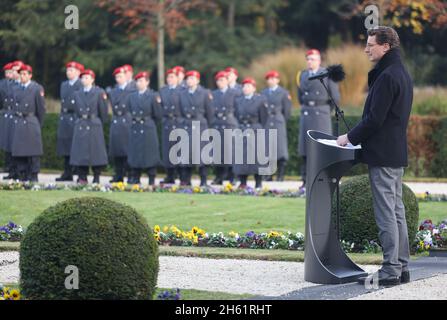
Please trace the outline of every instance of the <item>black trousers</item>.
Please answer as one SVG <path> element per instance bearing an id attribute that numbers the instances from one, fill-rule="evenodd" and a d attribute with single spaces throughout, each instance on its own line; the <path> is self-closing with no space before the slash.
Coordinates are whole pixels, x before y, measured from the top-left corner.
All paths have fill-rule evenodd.
<path id="1" fill-rule="evenodd" d="M 73 168 L 70 164 L 70 156 L 64 156 L 64 169 L 63 176 L 71 177 L 73 174 Z"/>
<path id="2" fill-rule="evenodd" d="M 230 167 L 220 166 L 216 166 L 215 169 L 216 180 L 222 181 L 228 178 L 229 168 Z"/>
<path id="3" fill-rule="evenodd" d="M 148 175 L 149 179 L 149 185 L 153 185 L 155 184 L 155 180 L 157 169 L 156 167 L 152 167 L 148 168 L 131 168 L 130 170 L 132 178 L 135 179 L 134 182 L 140 182 L 141 175 L 144 173 L 145 173 Z"/>
<path id="4" fill-rule="evenodd" d="M 257 188 L 261 188 L 262 186 L 262 176 L 256 174 L 254 175 L 255 179 L 255 187 Z M 240 183 L 242 186 L 246 186 L 247 184 L 248 175 L 239 175 Z"/>
<path id="5" fill-rule="evenodd" d="M 40 157 L 38 156 L 31 156 L 27 157 L 14 157 L 13 161 L 14 161 L 16 167 L 17 175 L 18 173 L 20 179 L 23 180 L 29 180 L 33 175 L 37 175 L 39 173 L 40 169 Z"/>
<path id="6" fill-rule="evenodd" d="M 186 185 L 191 185 L 191 181 L 192 173 L 194 167 L 187 166 L 189 167 L 181 167 L 181 172 L 180 176 L 181 184 Z M 199 169 L 199 173 L 201 181 L 201 186 L 202 186 L 206 185 L 208 173 L 208 167 L 206 166 L 200 166 Z"/>
<path id="7" fill-rule="evenodd" d="M 87 180 L 87 177 L 89 173 L 89 167 L 87 166 L 78 166 L 77 168 L 77 172 L 80 180 Z M 95 177 L 99 177 L 104 167 L 102 166 L 91 166 L 92 170 Z"/>
<path id="8" fill-rule="evenodd" d="M 169 167 L 171 168 L 166 168 L 166 177 L 164 181 L 167 183 L 174 183 L 176 178 L 177 178 L 179 169 L 175 167 Z"/>
<path id="9" fill-rule="evenodd" d="M 114 157 L 113 161 L 114 163 L 115 173 L 115 177 L 114 175 L 115 180 L 123 180 L 128 170 L 127 157 Z"/>

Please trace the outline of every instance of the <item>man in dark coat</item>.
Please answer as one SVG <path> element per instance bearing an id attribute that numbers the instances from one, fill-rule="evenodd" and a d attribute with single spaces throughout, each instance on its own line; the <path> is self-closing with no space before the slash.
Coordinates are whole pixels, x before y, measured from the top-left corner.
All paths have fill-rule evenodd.
<path id="1" fill-rule="evenodd" d="M 402 199 L 402 179 L 404 168 L 408 165 L 407 152 L 407 138 L 406 133 L 412 105 L 413 95 L 413 82 L 402 61 L 399 49 L 400 43 L 398 34 L 394 29 L 387 27 L 378 27 L 369 30 L 367 43 L 365 51 L 371 61 L 377 64 L 368 74 L 368 83 L 369 89 L 361 122 L 348 133 L 338 138 L 337 143 L 343 146 L 349 143 L 362 145 L 361 161 L 368 164 L 375 217 L 379 232 L 379 237 L 383 250 L 383 261 L 382 266 L 378 273 L 379 285 L 394 285 L 411 281 L 408 268 L 409 254 L 409 243 L 405 213 L 405 209 Z"/>
<path id="2" fill-rule="evenodd" d="M 183 89 L 179 84 L 178 72 L 175 68 L 167 70 L 166 79 L 167 85 L 161 88 L 160 92 L 162 116 L 162 131 L 161 129 L 162 159 L 163 165 L 166 171 L 166 177 L 163 181 L 163 183 L 170 184 L 174 184 L 177 176 L 179 167 L 172 162 L 169 156 L 170 149 L 176 142 L 169 140 L 169 136 L 173 130 L 181 127 L 182 121 L 182 115 L 180 103 L 180 94 Z"/>
<path id="3" fill-rule="evenodd" d="M 123 67 L 119 67 L 114 70 L 113 75 L 116 81 L 116 85 L 109 93 L 109 100 L 111 104 L 113 115 L 109 133 L 109 155 L 113 162 L 115 171 L 115 174 L 113 178 L 110 182 L 123 182 L 127 169 L 127 159 L 129 143 L 129 135 L 132 118 L 129 111 L 128 100 L 128 95 L 136 91 L 136 89 L 131 88 L 126 76 L 126 69 Z"/>
<path id="4" fill-rule="evenodd" d="M 291 97 L 289 92 L 279 85 L 280 79 L 280 75 L 278 71 L 273 70 L 266 73 L 265 77 L 269 88 L 264 89 L 262 93 L 265 97 L 267 101 L 267 105 L 262 110 L 262 123 L 267 132 L 267 138 L 268 136 L 268 130 L 277 130 L 277 140 L 272 142 L 268 141 L 268 143 L 276 143 L 277 157 L 271 161 L 277 161 L 277 181 L 284 181 L 285 165 L 289 158 L 287 134 L 287 122 L 291 114 Z M 269 176 L 268 180 L 271 180 L 271 176 Z M 266 150 L 270 150 L 268 146 Z"/>
<path id="5" fill-rule="evenodd" d="M 107 96 L 104 90 L 94 85 L 95 74 L 92 70 L 88 69 L 81 72 L 82 89 L 76 92 L 74 96 L 77 119 L 75 125 L 70 157 L 70 165 L 77 167 L 78 179 L 78 183 L 83 184 L 87 184 L 87 176 L 89 171 L 89 167 L 92 167 L 94 175 L 93 183 L 100 183 L 101 170 L 108 165 L 108 160 L 105 142 L 104 138 L 103 125 L 107 120 Z"/>
<path id="6" fill-rule="evenodd" d="M 229 178 L 229 173 L 231 169 L 231 162 L 225 164 L 225 155 L 234 154 L 234 144 L 225 143 L 224 138 L 224 133 L 226 129 L 234 129 L 238 128 L 238 123 L 234 114 L 235 108 L 235 100 L 238 95 L 237 89 L 230 89 L 228 77 L 230 75 L 225 71 L 220 71 L 215 76 L 215 80 L 218 88 L 212 92 L 213 98 L 211 104 L 213 111 L 213 117 L 210 123 L 210 128 L 216 129 L 220 133 L 221 141 L 220 140 L 221 148 L 219 163 L 214 163 L 216 176 L 212 184 L 221 185 L 225 179 Z M 233 182 L 230 177 L 230 182 Z"/>
<path id="7" fill-rule="evenodd" d="M 67 80 L 63 81 L 60 86 L 61 108 L 57 134 L 57 155 L 64 157 L 64 171 L 60 177 L 55 179 L 58 181 L 73 181 L 73 170 L 70 164 L 70 155 L 74 129 L 76 119 L 75 114 L 75 100 L 73 99 L 74 93 L 83 87 L 79 78 L 81 72 L 84 71 L 84 66 L 78 62 L 72 61 L 66 64 L 66 72 Z"/>
<path id="8" fill-rule="evenodd" d="M 202 161 L 201 152 L 205 144 L 200 138 L 204 130 L 208 129 L 208 125 L 212 118 L 212 113 L 211 102 L 212 96 L 209 90 L 203 88 L 200 84 L 200 73 L 194 70 L 186 72 L 186 79 L 187 89 L 182 90 L 180 99 L 183 121 L 183 129 L 189 134 L 189 155 L 187 163 L 182 165 L 181 185 L 191 185 L 191 177 L 193 168 L 197 165 L 199 166 L 200 186 L 206 186 L 207 182 L 208 169 L 207 164 Z M 200 125 L 200 128 L 196 127 Z M 198 139 L 196 135 L 198 133 Z"/>
<path id="9" fill-rule="evenodd" d="M 44 96 L 44 90 L 42 86 L 35 82 L 31 81 L 33 73 L 32 67 L 28 65 L 23 65 L 19 71 L 20 73 L 21 85 L 14 90 L 14 110 L 16 118 L 13 133 L 11 153 L 14 158 L 17 165 L 17 170 L 21 181 L 38 182 L 38 174 L 40 170 L 40 158 L 43 154 L 43 149 L 41 129 L 46 111 Z"/>
<path id="10" fill-rule="evenodd" d="M 137 91 L 128 96 L 128 104 L 132 118 L 132 123 L 130 131 L 128 154 L 127 160 L 131 170 L 131 179 L 128 183 L 135 184 L 140 184 L 140 177 L 143 172 L 147 173 L 149 180 L 149 185 L 153 186 L 155 183 L 156 170 L 160 162 L 159 144 L 157 128 L 157 123 L 161 117 L 161 111 L 160 106 L 161 100 L 158 94 L 149 88 L 149 82 L 150 72 L 140 72 L 135 77 Z"/>
<path id="11" fill-rule="evenodd" d="M 300 72 L 297 76 L 298 97 L 301 107 L 299 131 L 299 145 L 298 150 L 299 154 L 302 158 L 301 172 L 303 183 L 299 190 L 301 194 L 305 194 L 306 174 L 306 162 L 307 158 L 306 151 L 306 138 L 308 130 L 317 130 L 328 134 L 332 134 L 331 110 L 330 98 L 322 84 L 317 80 L 308 80 L 308 78 L 314 75 L 325 72 L 325 68 L 321 67 L 321 57 L 320 52 L 316 49 L 311 49 L 306 52 L 306 57 L 308 69 Z M 327 78 L 324 81 L 330 92 L 335 102 L 338 104 L 340 99 L 338 85 Z"/>

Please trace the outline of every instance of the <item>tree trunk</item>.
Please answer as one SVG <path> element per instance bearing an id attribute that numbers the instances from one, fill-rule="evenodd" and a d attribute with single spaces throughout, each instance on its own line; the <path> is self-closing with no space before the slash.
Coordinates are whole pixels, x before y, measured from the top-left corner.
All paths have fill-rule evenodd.
<path id="1" fill-rule="evenodd" d="M 233 0 L 229 2 L 227 21 L 227 25 L 229 29 L 233 30 L 235 25 L 235 0 Z"/>
<path id="2" fill-rule="evenodd" d="M 157 22 L 158 33 L 157 46 L 157 54 L 158 76 L 158 86 L 159 90 L 164 84 L 165 64 L 164 48 L 165 44 L 165 32 L 164 9 L 164 5 L 163 7 L 164 0 L 160 0 L 160 9 L 158 13 Z"/>

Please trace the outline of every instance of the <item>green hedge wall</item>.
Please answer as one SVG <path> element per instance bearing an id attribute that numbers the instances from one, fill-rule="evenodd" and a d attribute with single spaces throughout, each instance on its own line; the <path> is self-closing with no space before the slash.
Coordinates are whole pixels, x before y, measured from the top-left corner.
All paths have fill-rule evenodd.
<path id="1" fill-rule="evenodd" d="M 56 138 L 58 114 L 47 114 L 44 123 L 43 131 L 44 155 L 42 158 L 42 168 L 51 169 L 62 169 L 63 165 L 63 160 L 56 155 Z M 440 129 L 433 138 L 436 144 L 437 153 L 429 171 L 431 176 L 438 177 L 447 177 L 447 145 L 445 142 L 447 139 L 447 117 L 445 118 L 440 118 Z M 289 152 L 290 158 L 287 167 L 287 175 L 300 175 L 300 171 L 301 159 L 298 155 L 299 116 L 296 115 L 291 117 L 288 123 L 288 134 Z M 356 165 L 347 175 L 355 175 L 367 172 L 365 165 Z M 360 120 L 360 116 L 346 116 L 346 120 L 351 129 Z M 109 122 L 104 127 L 105 136 L 106 142 L 108 142 Z M 340 123 L 340 134 L 346 133 L 346 129 L 343 123 Z M 0 166 L 3 166 L 4 157 L 0 153 Z M 414 171 L 411 167 L 407 169 L 410 173 Z M 159 172 L 163 172 L 163 168 L 160 168 Z"/>

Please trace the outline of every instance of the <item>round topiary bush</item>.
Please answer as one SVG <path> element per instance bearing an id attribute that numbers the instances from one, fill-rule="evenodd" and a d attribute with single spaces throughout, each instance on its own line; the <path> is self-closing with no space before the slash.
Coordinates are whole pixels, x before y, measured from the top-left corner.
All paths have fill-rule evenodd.
<path id="1" fill-rule="evenodd" d="M 374 241 L 379 243 L 378 230 L 376 224 L 374 215 L 371 190 L 368 175 L 359 175 L 343 182 L 340 187 L 340 225 L 341 239 L 355 244 L 355 248 L 360 248 L 365 241 Z M 407 225 L 409 237 L 410 246 L 414 239 L 418 228 L 419 212 L 418 202 L 416 197 L 409 187 L 403 184 L 403 200 L 405 208 Z M 334 217 L 336 209 L 334 195 L 333 212 Z"/>
<path id="2" fill-rule="evenodd" d="M 20 266 L 22 291 L 26 299 L 152 299 L 155 292 L 158 273 L 158 247 L 150 229 L 145 220 L 133 208 L 107 199 L 86 197 L 67 200 L 45 210 L 28 228 L 20 248 Z M 66 282 L 73 288 L 75 272 L 66 266 L 75 266 L 79 275 L 79 289 L 66 289 Z"/>

